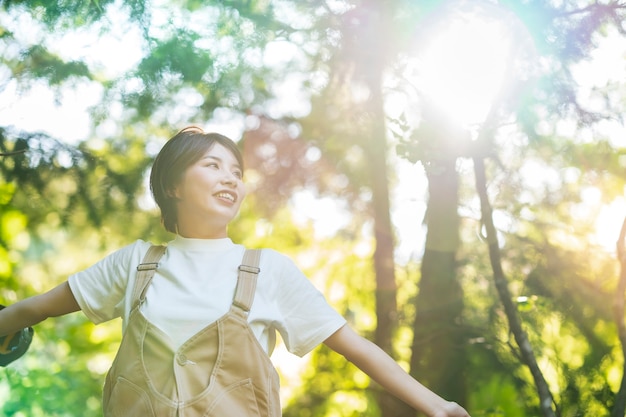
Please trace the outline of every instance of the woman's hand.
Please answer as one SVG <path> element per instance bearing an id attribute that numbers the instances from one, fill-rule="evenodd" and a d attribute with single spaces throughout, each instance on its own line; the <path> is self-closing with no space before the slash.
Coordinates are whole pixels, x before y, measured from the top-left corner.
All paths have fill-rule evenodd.
<path id="1" fill-rule="evenodd" d="M 470 416 L 465 409 L 454 402 L 447 402 L 443 407 L 443 409 L 437 411 L 430 417 L 470 417 Z"/>

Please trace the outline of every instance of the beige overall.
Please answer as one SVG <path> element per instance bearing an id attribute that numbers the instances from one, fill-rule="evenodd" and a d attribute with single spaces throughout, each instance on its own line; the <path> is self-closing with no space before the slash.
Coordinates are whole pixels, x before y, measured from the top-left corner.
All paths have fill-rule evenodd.
<path id="1" fill-rule="evenodd" d="M 133 293 L 133 306 L 119 350 L 106 379 L 103 397 L 104 417 L 277 417 L 281 415 L 279 395 L 279 378 L 268 356 L 248 326 L 247 315 L 254 299 L 260 254 L 259 250 L 246 250 L 239 273 L 234 299 L 229 311 L 223 316 L 194 335 L 175 351 L 170 346 L 167 335 L 146 320 L 139 308 L 145 299 L 145 293 L 165 248 L 161 246 L 152 246 L 138 268 L 137 280 Z"/>

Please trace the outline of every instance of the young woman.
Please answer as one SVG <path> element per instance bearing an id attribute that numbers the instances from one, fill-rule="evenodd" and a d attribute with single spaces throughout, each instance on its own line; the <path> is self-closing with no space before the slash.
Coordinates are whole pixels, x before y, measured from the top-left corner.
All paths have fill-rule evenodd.
<path id="1" fill-rule="evenodd" d="M 275 331 L 280 332 L 288 351 L 301 356 L 323 343 L 352 362 L 391 393 L 430 417 L 470 417 L 463 408 L 438 396 L 411 377 L 391 358 L 374 344 L 356 334 L 327 302 L 290 259 L 273 250 L 251 251 L 230 241 L 226 227 L 236 215 L 245 196 L 242 157 L 235 143 L 222 135 L 204 132 L 196 127 L 188 127 L 179 132 L 162 148 L 153 165 L 150 180 L 151 190 L 161 211 L 163 224 L 176 237 L 164 248 L 139 240 L 115 252 L 46 293 L 23 300 L 0 311 L 0 335 L 7 335 L 48 319 L 81 310 L 96 324 L 122 316 L 124 332 L 120 348 L 105 381 L 103 404 L 104 416 L 201 416 L 280 417 L 278 376 L 269 358 L 275 344 Z"/>

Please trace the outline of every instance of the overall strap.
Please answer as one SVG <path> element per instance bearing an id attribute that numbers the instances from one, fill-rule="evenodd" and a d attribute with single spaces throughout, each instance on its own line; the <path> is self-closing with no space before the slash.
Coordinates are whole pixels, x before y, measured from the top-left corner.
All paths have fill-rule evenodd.
<path id="1" fill-rule="evenodd" d="M 159 260 L 165 252 L 167 246 L 157 245 L 152 245 L 146 253 L 142 262 L 137 267 L 137 273 L 132 295 L 132 304 L 133 308 L 145 299 L 145 293 L 150 282 L 159 264 Z"/>
<path id="2" fill-rule="evenodd" d="M 234 298 L 233 305 L 238 307 L 247 312 L 249 312 L 253 302 L 256 286 L 256 282 L 257 276 L 260 271 L 259 266 L 261 250 L 257 249 L 246 249 L 242 262 L 238 269 L 238 280 Z"/>

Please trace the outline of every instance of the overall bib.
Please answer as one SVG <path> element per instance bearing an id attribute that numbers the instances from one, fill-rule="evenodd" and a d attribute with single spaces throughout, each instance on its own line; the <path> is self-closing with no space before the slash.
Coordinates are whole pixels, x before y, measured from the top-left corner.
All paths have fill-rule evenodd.
<path id="1" fill-rule="evenodd" d="M 146 290 L 158 265 L 158 261 L 166 249 L 162 246 L 152 246 L 138 268 L 136 284 L 133 290 L 133 305 L 118 353 L 106 377 L 103 395 L 104 417 L 280 417 L 279 378 L 267 354 L 263 349 L 248 325 L 247 316 L 254 298 L 260 250 L 246 250 L 239 272 L 235 295 L 229 311 L 215 322 L 210 324 L 189 339 L 177 349 L 173 349 L 167 335 L 148 321 L 140 311 L 140 306 L 144 302 Z"/>

